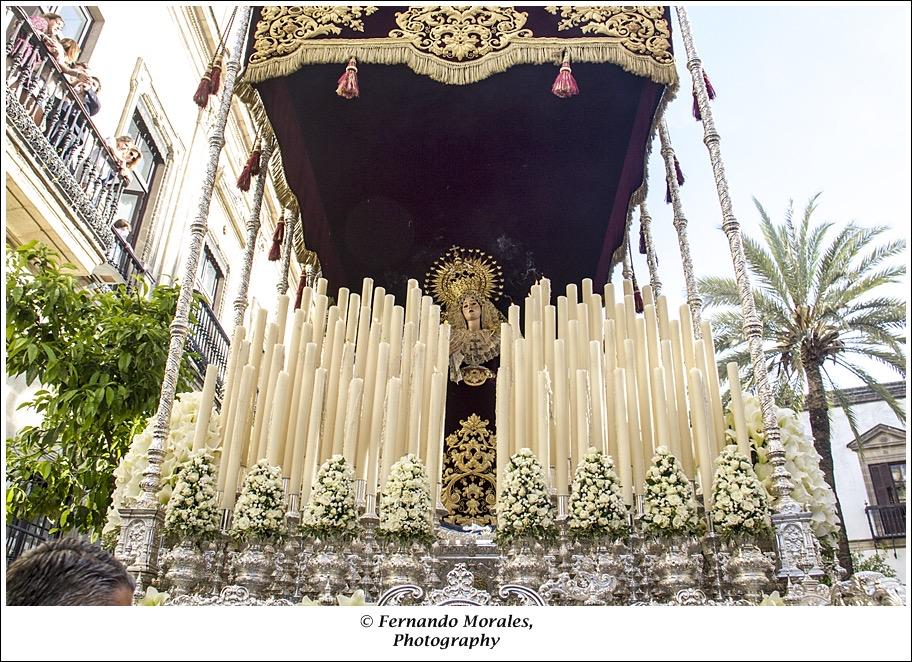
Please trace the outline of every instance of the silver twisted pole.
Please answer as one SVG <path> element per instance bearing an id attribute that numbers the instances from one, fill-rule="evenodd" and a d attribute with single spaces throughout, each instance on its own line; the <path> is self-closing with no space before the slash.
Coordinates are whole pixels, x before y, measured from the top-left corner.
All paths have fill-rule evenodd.
<path id="1" fill-rule="evenodd" d="M 288 282 L 290 262 L 295 226 L 297 219 L 298 212 L 290 208 L 286 207 L 283 212 L 285 224 L 285 241 L 283 247 L 281 259 L 279 280 L 277 286 L 277 291 L 280 296 L 287 293 L 288 287 Z"/>
<path id="2" fill-rule="evenodd" d="M 721 208 L 723 221 L 722 228 L 728 239 L 740 299 L 744 333 L 751 356 L 754 380 L 762 412 L 770 462 L 774 468 L 772 476 L 774 513 L 780 562 L 780 576 L 803 576 L 809 566 L 809 574 L 823 574 L 815 541 L 810 525 L 810 514 L 790 496 L 793 486 L 792 478 L 785 468 L 786 459 L 778 425 L 776 406 L 767 375 L 762 340 L 762 325 L 755 305 L 739 223 L 734 214 L 720 147 L 721 138 L 716 130 L 701 63 L 694 45 L 691 28 L 685 7 L 675 6 L 688 61 L 687 65 L 692 77 L 698 105 L 704 129 L 704 143 L 708 150 Z"/>
<path id="3" fill-rule="evenodd" d="M 244 315 L 248 305 L 248 297 L 249 285 L 257 238 L 261 225 L 260 219 L 266 179 L 268 178 L 269 164 L 274 148 L 274 141 L 266 137 L 261 154 L 261 165 L 255 188 L 252 209 L 246 225 L 246 242 L 239 289 L 234 303 L 235 317 L 232 329 L 242 324 Z"/>
<path id="4" fill-rule="evenodd" d="M 702 316 L 702 301 L 697 288 L 687 231 L 687 220 L 684 214 L 674 161 L 675 155 L 664 115 L 659 121 L 659 132 L 662 156 L 664 161 L 666 173 L 666 180 L 669 188 L 673 212 L 673 225 L 677 234 L 687 294 L 687 301 L 691 314 L 695 339 L 702 338 L 701 320 Z"/>
<path id="5" fill-rule="evenodd" d="M 148 466 L 144 472 L 140 485 L 142 493 L 137 503 L 138 508 L 156 509 L 158 505 L 158 493 L 161 482 L 161 466 L 165 452 L 164 443 L 168 433 L 171 414 L 186 337 L 189 329 L 189 316 L 193 298 L 196 275 L 205 234 L 220 152 L 225 142 L 224 135 L 236 80 L 240 65 L 240 55 L 243 51 L 251 10 L 250 6 L 243 6 L 240 12 L 240 18 L 236 25 L 233 46 L 225 70 L 224 86 L 214 127 L 208 138 L 208 164 L 198 202 L 196 215 L 191 223 L 188 250 L 180 285 L 180 290 L 174 318 L 170 326 L 170 341 L 151 446 L 148 451 Z"/>
<path id="6" fill-rule="evenodd" d="M 653 293 L 656 298 L 661 294 L 661 282 L 658 273 L 658 262 L 651 229 L 652 219 L 648 211 L 647 205 L 644 199 L 640 204 L 640 222 L 641 230 L 644 236 L 647 262 L 650 276 L 650 283 Z"/>
<path id="7" fill-rule="evenodd" d="M 622 275 L 624 280 L 632 280 L 633 276 L 632 257 L 630 248 L 629 225 L 628 223 L 628 228 L 625 232 L 624 239 L 624 243 L 623 264 Z"/>

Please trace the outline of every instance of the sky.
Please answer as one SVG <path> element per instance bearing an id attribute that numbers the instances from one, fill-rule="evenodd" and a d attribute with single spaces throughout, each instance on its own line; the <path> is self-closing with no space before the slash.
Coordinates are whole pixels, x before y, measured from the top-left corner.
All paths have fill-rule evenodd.
<path id="1" fill-rule="evenodd" d="M 890 238 L 902 236 L 908 240 L 910 217 L 910 4 L 814 6 L 771 5 L 761 6 L 687 5 L 697 52 L 718 94 L 713 110 L 735 214 L 745 235 L 760 238 L 759 216 L 751 197 L 757 197 L 774 221 L 781 221 L 791 198 L 800 213 L 811 195 L 822 192 L 814 218 L 836 224 L 887 225 Z M 733 275 L 727 239 L 721 228 L 721 213 L 701 124 L 691 117 L 691 80 L 676 19 L 673 38 L 681 84 L 677 99 L 670 104 L 667 117 L 672 140 L 686 179 L 682 194 L 696 276 Z M 685 289 L 671 207 L 665 203 L 664 166 L 656 138 L 649 164 L 648 208 L 652 217 L 663 288 L 671 303 L 685 303 Z M 649 282 L 645 256 L 634 256 L 639 282 Z M 899 375 L 877 366 L 867 366 L 878 380 L 895 381 Z M 861 385 L 854 377 L 838 371 L 831 373 L 842 387 Z M 908 282 L 894 288 L 890 294 L 908 299 Z"/>

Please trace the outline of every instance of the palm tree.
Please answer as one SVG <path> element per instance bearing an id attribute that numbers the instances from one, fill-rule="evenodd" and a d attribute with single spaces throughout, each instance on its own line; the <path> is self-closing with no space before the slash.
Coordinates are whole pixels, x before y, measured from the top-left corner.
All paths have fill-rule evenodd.
<path id="1" fill-rule="evenodd" d="M 837 388 L 829 371 L 835 365 L 855 376 L 885 400 L 900 420 L 905 421 L 905 413 L 894 397 L 867 372 L 873 362 L 886 366 L 905 378 L 905 301 L 879 293 L 881 286 L 899 282 L 905 274 L 905 266 L 890 264 L 906 247 L 903 239 L 874 243 L 888 228 L 881 226 L 868 228 L 849 223 L 830 238 L 833 223 L 811 223 L 819 193 L 810 199 L 799 222 L 794 222 L 791 201 L 783 223 L 776 226 L 756 199 L 764 242 L 744 236 L 744 249 L 755 287 L 754 298 L 762 320 L 768 371 L 781 404 L 792 406 L 794 401 L 784 402 L 789 394 L 802 394 L 809 416 L 815 446 L 822 459 L 821 468 L 831 488 L 836 491 L 830 436 L 829 407 L 836 406 L 844 409 L 854 435 L 859 436 L 855 416 L 841 389 Z M 725 361 L 737 361 L 749 382 L 750 355 L 743 335 L 738 290 L 734 279 L 711 277 L 701 279 L 698 284 L 706 306 L 719 308 L 713 319 L 717 349 Z M 840 524 L 838 559 L 849 572 L 853 571 L 841 506 L 837 497 L 836 506 Z"/>

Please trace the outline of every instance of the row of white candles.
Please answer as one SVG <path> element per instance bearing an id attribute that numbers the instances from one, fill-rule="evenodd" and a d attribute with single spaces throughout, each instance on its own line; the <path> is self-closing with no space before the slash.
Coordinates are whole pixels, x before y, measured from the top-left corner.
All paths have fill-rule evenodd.
<path id="1" fill-rule="evenodd" d="M 635 313 L 632 281 L 624 280 L 622 300 L 616 302 L 614 285 L 606 283 L 603 296 L 594 292 L 591 278 L 583 281 L 580 288 L 571 283 L 552 306 L 549 280 L 543 279 L 533 287 L 525 301 L 522 329 L 519 305 L 510 306 L 507 322 L 501 325 L 501 359 L 497 379 L 496 427 L 497 431 L 497 481 L 499 494 L 503 471 L 510 456 L 524 446 L 535 452 L 544 468 L 553 468 L 554 487 L 559 495 L 567 495 L 570 473 L 590 446 L 613 456 L 627 503 L 632 505 L 634 493 L 640 494 L 648 464 L 658 446 L 666 445 L 690 477 L 698 476 L 705 500 L 710 494 L 713 462 L 725 444 L 725 424 L 711 328 L 706 320 L 701 325 L 702 339 L 695 340 L 689 306 L 680 306 L 680 320 L 669 318 L 666 296 L 654 299 L 650 286 L 643 287 L 644 309 L 642 317 Z M 736 364 L 731 363 L 728 368 L 739 451 L 749 454 L 749 442 Z"/>
<path id="2" fill-rule="evenodd" d="M 450 326 L 440 324 L 440 309 L 430 296 L 423 296 L 416 280 L 409 280 L 405 307 L 396 304 L 394 296 L 365 277 L 360 295 L 340 287 L 335 305 L 329 305 L 325 278 L 303 291 L 301 308 L 289 316 L 289 297 L 280 295 L 274 322 L 268 324 L 263 308 L 253 315 L 251 338 L 242 324 L 233 329 L 222 404 L 221 449 L 218 478 L 222 509 L 233 509 L 241 471 L 264 458 L 287 478 L 289 495 L 299 495 L 301 505 L 307 502 L 321 463 L 339 453 L 354 467 L 356 479 L 365 480 L 365 494 L 377 494 L 394 462 L 409 452 L 422 458 L 430 476 L 440 478 L 449 350 Z M 212 365 L 207 370 L 200 411 L 210 413 L 214 399 L 216 371 Z M 198 428 L 204 424 L 208 427 L 208 416 L 200 414 Z M 436 481 L 432 480 L 433 495 L 438 496 Z M 287 318 L 291 317 L 291 328 L 286 332 Z"/>

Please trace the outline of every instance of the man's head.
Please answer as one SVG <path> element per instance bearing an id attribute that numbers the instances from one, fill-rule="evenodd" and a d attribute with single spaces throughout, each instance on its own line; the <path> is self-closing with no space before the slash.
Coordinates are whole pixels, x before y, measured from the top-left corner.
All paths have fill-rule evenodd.
<path id="1" fill-rule="evenodd" d="M 131 606 L 135 582 L 124 566 L 109 553 L 98 546 L 73 537 L 68 537 L 47 542 L 27 552 L 13 562 L 7 569 L 7 606 Z"/>

